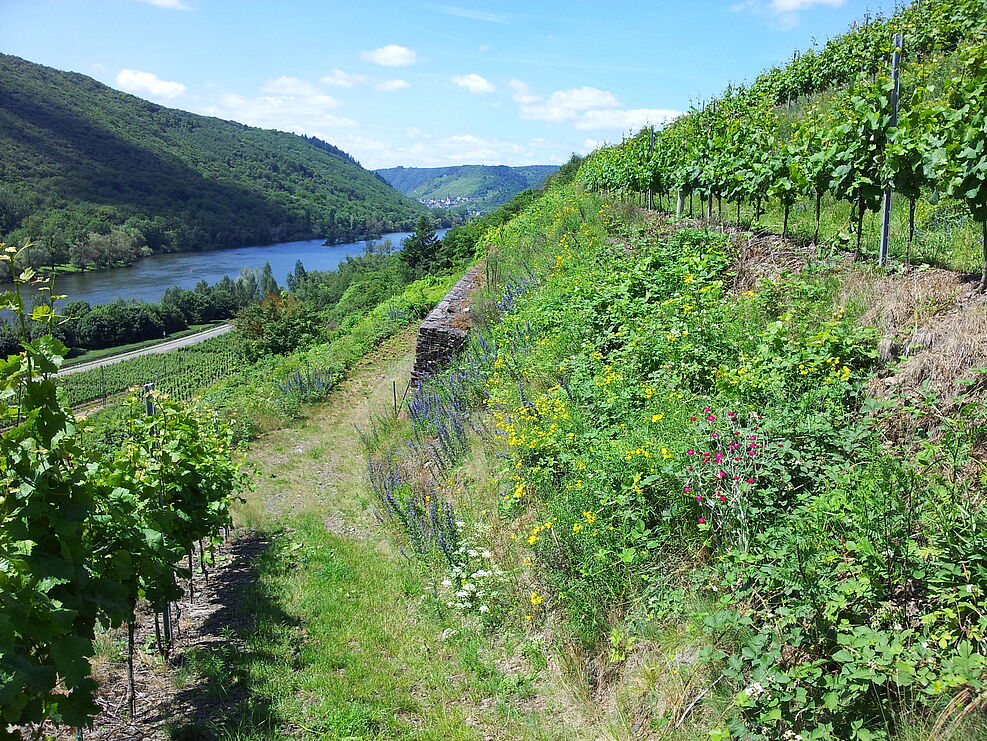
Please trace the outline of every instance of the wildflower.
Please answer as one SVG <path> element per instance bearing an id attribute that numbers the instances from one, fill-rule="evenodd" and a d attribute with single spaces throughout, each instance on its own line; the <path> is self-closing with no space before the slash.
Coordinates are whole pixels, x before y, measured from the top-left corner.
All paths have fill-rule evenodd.
<path id="1" fill-rule="evenodd" d="M 664 416 L 663 414 L 656 414 L 651 417 L 651 421 L 654 422 L 658 422 L 662 420 Z"/>
<path id="2" fill-rule="evenodd" d="M 705 524 L 705 522 L 706 522 L 704 517 L 699 517 L 698 519 L 698 523 L 701 524 Z"/>
<path id="3" fill-rule="evenodd" d="M 544 597 L 536 592 L 532 591 L 530 595 L 530 601 L 532 605 L 539 605 L 544 601 Z"/>

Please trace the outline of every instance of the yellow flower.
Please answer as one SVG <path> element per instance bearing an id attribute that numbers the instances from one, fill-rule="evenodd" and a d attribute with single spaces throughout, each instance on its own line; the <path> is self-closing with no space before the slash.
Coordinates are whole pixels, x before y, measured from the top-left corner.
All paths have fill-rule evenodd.
<path id="1" fill-rule="evenodd" d="M 532 605 L 539 605 L 544 601 L 544 597 L 536 592 L 531 592 L 530 601 Z"/>
<path id="2" fill-rule="evenodd" d="M 690 284 L 694 282 L 695 278 L 691 275 L 687 275 L 684 280 L 685 283 Z"/>
<path id="3" fill-rule="evenodd" d="M 652 423 L 653 422 L 658 422 L 662 420 L 664 416 L 664 414 L 653 414 L 651 418 Z"/>

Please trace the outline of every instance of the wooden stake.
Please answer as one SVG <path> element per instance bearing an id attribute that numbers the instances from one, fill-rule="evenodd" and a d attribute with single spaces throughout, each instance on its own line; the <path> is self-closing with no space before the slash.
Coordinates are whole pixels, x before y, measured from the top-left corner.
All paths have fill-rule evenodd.
<path id="1" fill-rule="evenodd" d="M 893 87 L 890 100 L 891 114 L 891 119 L 890 123 L 893 128 L 897 125 L 898 113 L 898 100 L 900 88 L 900 65 L 903 43 L 903 36 L 900 32 L 894 35 L 894 51 L 892 57 L 892 71 Z M 886 267 L 888 260 L 890 233 L 890 225 L 892 201 L 892 190 L 890 185 L 885 192 L 883 202 L 882 229 L 879 258 L 879 267 Z"/>

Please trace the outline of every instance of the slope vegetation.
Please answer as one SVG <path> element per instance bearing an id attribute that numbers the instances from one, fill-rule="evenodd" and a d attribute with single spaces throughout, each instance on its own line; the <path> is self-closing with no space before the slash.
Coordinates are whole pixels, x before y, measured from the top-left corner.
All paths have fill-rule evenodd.
<path id="1" fill-rule="evenodd" d="M 0 110 L 0 235 L 15 245 L 29 238 L 39 243 L 28 260 L 40 264 L 73 263 L 81 267 L 131 260 L 143 253 L 214 248 L 318 237 L 336 240 L 409 226 L 424 209 L 363 168 L 344 152 L 324 142 L 171 109 L 117 91 L 79 74 L 63 72 L 0 54 L 0 94 L 5 102 Z"/>

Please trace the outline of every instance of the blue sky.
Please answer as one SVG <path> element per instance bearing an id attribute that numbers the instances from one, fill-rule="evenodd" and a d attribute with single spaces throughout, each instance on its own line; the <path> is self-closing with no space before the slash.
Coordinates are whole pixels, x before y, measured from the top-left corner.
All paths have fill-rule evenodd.
<path id="1" fill-rule="evenodd" d="M 893 2 L 880 0 L 730 0 L 586 2 L 582 0 L 497 3 L 295 0 L 0 0 L 0 50 L 38 63 L 89 75 L 111 86 L 169 106 L 259 126 L 318 136 L 348 151 L 366 167 L 557 163 L 651 123 L 659 124 L 698 101 L 719 93 L 727 83 L 749 81 L 761 70 L 791 58 L 793 51 L 826 41 L 869 13 L 893 11 Z"/>

